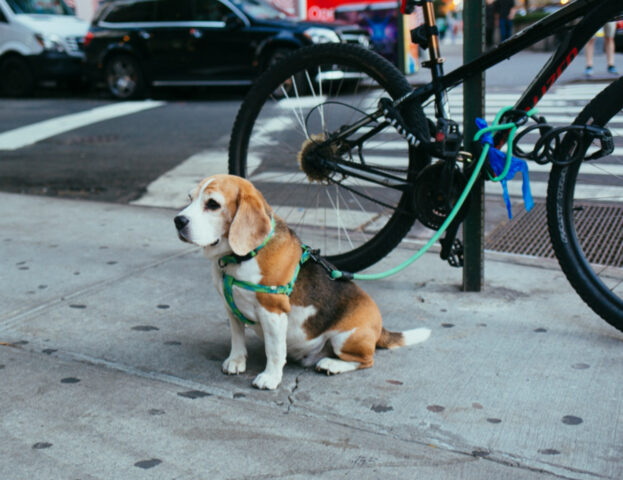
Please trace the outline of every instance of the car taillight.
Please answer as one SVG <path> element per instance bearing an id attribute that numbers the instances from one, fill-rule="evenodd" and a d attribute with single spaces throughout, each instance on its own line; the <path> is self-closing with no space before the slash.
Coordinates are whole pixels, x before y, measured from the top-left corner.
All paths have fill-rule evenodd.
<path id="1" fill-rule="evenodd" d="M 84 40 L 84 46 L 86 47 L 90 44 L 94 37 L 94 34 L 90 31 L 85 35 Z"/>

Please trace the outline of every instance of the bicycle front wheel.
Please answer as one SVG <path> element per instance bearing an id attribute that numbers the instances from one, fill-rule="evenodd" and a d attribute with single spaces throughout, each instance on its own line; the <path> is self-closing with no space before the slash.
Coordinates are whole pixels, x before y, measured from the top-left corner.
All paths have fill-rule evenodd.
<path id="1" fill-rule="evenodd" d="M 615 140 L 615 150 L 610 156 L 596 160 L 577 162 L 565 167 L 554 166 L 550 174 L 547 199 L 548 223 L 553 246 L 562 269 L 571 284 L 584 301 L 598 314 L 617 329 L 623 330 L 623 154 L 620 143 L 623 136 L 621 129 L 623 101 L 623 77 L 612 83 L 588 104 L 575 120 L 575 124 L 591 124 L 609 128 Z M 588 153 L 598 150 L 599 144 L 590 147 Z"/>
<path id="2" fill-rule="evenodd" d="M 375 53 L 354 45 L 326 44 L 300 49 L 269 68 L 252 87 L 239 110 L 232 132 L 229 154 L 229 173 L 247 178 L 255 184 L 275 211 L 295 230 L 303 242 L 320 249 L 325 256 L 340 269 L 357 271 L 375 263 L 396 246 L 409 230 L 415 219 L 412 190 L 409 186 L 428 159 L 426 155 L 418 152 L 391 127 L 384 125 L 381 119 L 371 120 L 370 113 L 377 111 L 379 98 L 399 98 L 412 91 L 405 77 L 390 63 Z M 412 104 L 400 111 L 410 129 L 428 140 L 428 123 L 419 105 Z M 347 136 L 339 134 L 359 120 L 368 124 Z M 357 174 L 363 168 L 368 169 L 363 176 Z"/>

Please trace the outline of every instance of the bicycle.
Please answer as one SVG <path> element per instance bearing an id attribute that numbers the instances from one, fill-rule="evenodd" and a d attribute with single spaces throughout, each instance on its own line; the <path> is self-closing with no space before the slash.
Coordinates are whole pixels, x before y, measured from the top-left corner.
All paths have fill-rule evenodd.
<path id="1" fill-rule="evenodd" d="M 424 24 L 412 31 L 412 41 L 429 50 L 429 61 L 422 65 L 431 69 L 432 82 L 413 89 L 399 70 L 373 51 L 349 44 L 323 44 L 298 50 L 270 68 L 256 81 L 243 102 L 235 120 L 229 148 L 229 172 L 249 179 L 260 186 L 268 201 L 295 228 L 304 241 L 309 234 L 324 235 L 320 246 L 329 262 L 339 268 L 355 272 L 370 266 L 390 252 L 407 234 L 416 220 L 435 231 L 448 217 L 463 190 L 474 163 L 469 152 L 478 153 L 479 147 L 470 140 L 465 142 L 448 109 L 448 91 L 472 75 L 484 71 L 552 34 L 560 36 L 560 45 L 506 115 L 505 121 L 526 122 L 525 111 L 533 109 L 603 23 L 623 13 L 620 0 L 576 0 L 463 66 L 444 74 L 439 42 L 431 0 L 402 0 L 401 11 L 423 6 Z M 595 159 L 613 152 L 603 144 L 610 131 L 606 125 L 623 109 L 623 78 L 619 78 L 595 96 L 579 114 L 572 125 L 546 137 L 554 129 L 542 122 L 530 128 L 543 134 L 532 154 L 541 163 L 552 162 L 546 199 L 549 234 L 562 271 L 583 300 L 598 314 L 616 328 L 623 331 L 623 265 L 595 265 L 586 255 L 590 242 L 599 241 L 607 248 L 623 251 L 623 240 L 597 236 L 588 225 L 593 207 L 610 209 L 608 232 L 623 230 L 623 175 L 615 157 Z M 456 258 L 459 252 L 454 238 L 467 210 L 467 204 L 458 213 L 441 241 L 441 258 Z M 590 169 L 597 168 L 612 172 L 608 187 L 591 187 Z M 434 102 L 436 121 L 426 118 L 422 106 L 428 101 Z M 386 156 L 387 146 L 403 148 L 398 158 Z M 495 145 L 499 147 L 506 141 L 506 133 L 495 134 Z M 518 155 L 527 153 L 516 147 L 514 153 Z"/>

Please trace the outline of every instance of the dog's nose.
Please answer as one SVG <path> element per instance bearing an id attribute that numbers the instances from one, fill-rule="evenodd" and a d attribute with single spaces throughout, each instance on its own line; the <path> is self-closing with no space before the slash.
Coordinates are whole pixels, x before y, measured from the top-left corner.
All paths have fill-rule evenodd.
<path id="1" fill-rule="evenodd" d="M 189 220 L 186 216 L 180 215 L 179 215 L 174 218 L 174 222 L 176 227 L 178 231 L 183 229 L 189 222 Z"/>

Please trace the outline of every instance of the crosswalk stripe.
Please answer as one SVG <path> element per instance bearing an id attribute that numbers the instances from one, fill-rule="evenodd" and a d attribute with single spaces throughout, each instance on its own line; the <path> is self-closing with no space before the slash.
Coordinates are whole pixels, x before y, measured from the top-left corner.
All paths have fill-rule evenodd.
<path id="1" fill-rule="evenodd" d="M 623 201 L 623 186 L 610 186 L 600 185 L 578 184 L 575 189 L 574 200 L 588 200 L 608 202 L 619 202 Z M 539 181 L 535 182 L 531 180 L 531 193 L 534 198 L 543 199 L 547 197 L 547 182 Z M 509 196 L 517 198 L 522 198 L 522 182 L 518 180 L 509 182 L 508 183 Z M 501 195 L 503 189 L 500 185 L 493 182 L 485 182 L 485 193 L 490 196 Z"/>
<path id="2" fill-rule="evenodd" d="M 372 225 L 379 215 L 361 210 L 343 209 L 311 208 L 287 205 L 270 205 L 276 213 L 282 218 L 286 218 L 289 225 L 294 226 L 307 225 L 311 226 L 318 225 L 323 225 L 329 228 L 335 228 L 351 230 L 362 229 L 369 225 Z"/>
<path id="3" fill-rule="evenodd" d="M 189 192 L 204 177 L 219 173 L 227 173 L 227 153 L 223 151 L 202 151 L 190 157 L 149 184 L 144 195 L 137 200 L 129 202 L 134 205 L 158 207 L 181 207 L 187 202 Z"/>
<path id="4" fill-rule="evenodd" d="M 117 103 L 95 108 L 87 111 L 61 116 L 5 132 L 0 134 L 0 150 L 15 150 L 35 143 L 44 139 L 95 123 L 158 107 L 166 103 L 161 101 L 145 100 L 147 101 L 127 102 Z"/>
<path id="5" fill-rule="evenodd" d="M 194 155 L 150 184 L 145 195 L 130 203 L 137 205 L 159 207 L 182 207 L 187 201 L 187 193 L 204 177 L 220 173 L 227 173 L 227 153 L 223 151 L 205 151 Z M 265 171 L 251 176 L 251 180 L 261 188 L 261 183 L 286 184 L 307 183 L 306 175 L 302 172 Z M 609 186 L 579 183 L 576 188 L 576 198 L 606 197 L 623 199 L 623 186 Z M 617 176 L 623 180 L 623 165 L 613 164 L 603 164 L 592 162 L 580 172 L 593 175 L 595 179 Z M 531 180 L 532 195 L 536 198 L 546 198 L 547 182 Z M 510 195 L 522 197 L 521 180 L 508 182 Z M 548 173 L 552 165 L 540 165 L 530 161 L 529 171 L 533 173 Z M 501 187 L 493 182 L 487 182 L 486 194 L 499 195 Z M 260 163 L 258 159 L 251 159 L 248 170 L 252 173 Z M 349 178 L 342 182 L 348 186 L 361 185 L 361 181 Z M 391 157 L 383 157 L 378 160 L 386 160 L 385 166 L 400 166 L 391 163 Z M 281 210 L 289 207 L 280 205 Z"/>
<path id="6" fill-rule="evenodd" d="M 146 195 L 133 203 L 138 205 L 181 206 L 186 202 L 186 194 L 200 178 L 215 173 L 227 172 L 227 153 L 223 150 L 204 151 L 193 156 L 148 186 Z M 539 114 L 544 115 L 550 125 L 559 126 L 571 124 L 577 115 L 591 99 L 602 89 L 601 85 L 571 85 L 558 87 L 547 94 L 537 107 Z M 275 116 L 266 118 L 254 131 L 254 144 L 265 147 L 279 146 L 278 133 L 294 124 L 301 126 L 305 123 L 305 112 L 325 101 L 325 97 L 283 98 L 275 110 Z M 395 131 L 386 131 L 366 143 L 363 152 L 366 163 L 377 166 L 404 168 L 408 162 L 406 141 L 400 140 Z M 619 199 L 623 198 L 623 187 L 598 184 L 606 182 L 601 179 L 618 177 L 623 180 L 623 164 L 590 162 L 581 172 L 592 175 L 590 184 L 579 183 L 577 187 L 577 196 L 594 197 L 598 195 Z M 327 222 L 336 227 L 339 219 L 325 220 L 326 210 L 284 205 L 272 205 L 279 211 L 294 215 L 293 223 Z M 293 171 L 286 173 L 268 170 L 251 176 L 261 189 L 263 184 L 283 185 L 300 182 L 307 183 L 305 173 Z M 486 119 L 492 120 L 501 107 L 514 104 L 520 95 L 518 91 L 514 93 L 498 92 L 488 92 L 486 96 Z M 542 176 L 550 171 L 551 165 L 540 165 L 529 161 L 529 171 L 539 175 L 531 182 L 534 198 L 546 198 L 547 182 Z M 462 120 L 463 104 L 463 92 L 457 89 L 449 93 L 449 104 L 456 121 Z M 339 222 L 355 225 L 361 225 L 370 220 L 364 212 L 343 210 L 344 217 Z M 521 197 L 521 180 L 508 182 L 510 193 L 513 197 Z M 492 182 L 486 182 L 486 195 L 500 195 L 502 187 Z M 525 136 L 522 146 L 524 150 L 532 149 L 538 133 Z M 623 127 L 623 113 L 616 116 L 608 126 L 614 128 Z M 378 99 L 362 101 L 360 108 L 376 108 Z M 261 159 L 249 158 L 249 172 L 261 164 Z M 360 185 L 361 181 L 348 177 L 344 182 L 348 185 Z M 616 146 L 614 156 L 623 157 L 623 147 Z M 424 108 L 428 116 L 434 114 L 434 107 L 429 104 Z M 367 130 L 361 129 L 360 134 Z"/>
<path id="7" fill-rule="evenodd" d="M 366 146 L 366 151 L 375 153 L 376 154 L 381 151 L 386 152 L 391 152 L 395 151 L 405 155 L 407 151 L 407 144 L 406 140 L 391 140 L 387 141 L 369 142 Z M 523 141 L 519 144 L 525 152 L 528 152 L 535 148 L 535 143 L 524 143 Z M 619 157 L 623 157 L 623 147 L 615 147 L 611 155 Z M 364 159 L 369 160 L 369 155 L 365 155 Z M 505 152 L 507 147 L 502 147 Z M 376 155 L 374 156 L 383 157 L 380 155 Z"/>
<path id="8" fill-rule="evenodd" d="M 579 110 L 572 115 L 564 115 L 550 114 L 544 115 L 547 123 L 552 124 L 568 125 L 574 122 L 580 112 Z M 620 115 L 613 118 L 608 125 L 612 127 L 614 125 L 623 125 L 623 116 Z M 460 125 L 462 125 L 462 110 L 459 112 L 452 109 L 452 114 L 455 121 Z M 485 117 L 489 122 L 492 121 L 497 113 L 497 110 L 487 110 Z M 428 115 L 433 115 L 434 110 L 427 110 L 424 111 Z"/>

